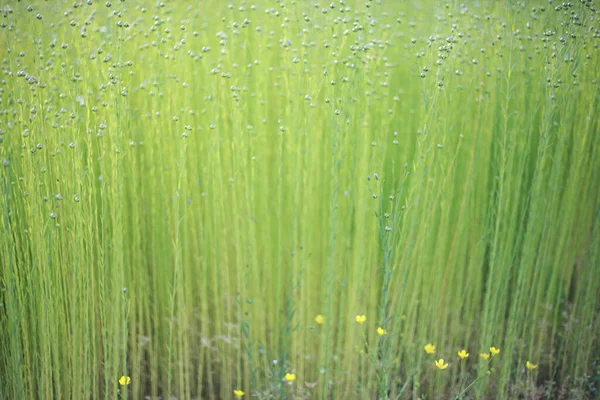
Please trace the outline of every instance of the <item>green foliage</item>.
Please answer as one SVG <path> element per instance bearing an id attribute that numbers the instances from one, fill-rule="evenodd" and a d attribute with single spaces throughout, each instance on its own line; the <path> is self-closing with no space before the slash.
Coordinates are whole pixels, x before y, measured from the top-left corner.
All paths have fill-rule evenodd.
<path id="1" fill-rule="evenodd" d="M 0 27 L 0 399 L 165 398 L 232 398 L 234 389 L 244 390 L 246 398 L 447 398 L 467 396 L 507 399 L 544 393 L 549 396 L 597 396 L 600 286 L 600 51 L 600 16 L 591 1 L 541 3 L 335 0 L 179 1 L 22 1 L 2 6 Z M 492 358 L 494 372 L 480 356 L 494 345 L 503 351 Z M 434 362 L 442 357 L 450 365 L 441 371 Z M 131 385 L 120 387 L 120 376 L 131 376 Z M 428 342 L 436 345 L 435 356 L 423 350 Z M 456 353 L 463 348 L 472 354 L 462 361 Z M 367 322 L 356 324 L 354 316 L 365 314 Z M 539 366 L 527 371 L 526 360 Z"/>

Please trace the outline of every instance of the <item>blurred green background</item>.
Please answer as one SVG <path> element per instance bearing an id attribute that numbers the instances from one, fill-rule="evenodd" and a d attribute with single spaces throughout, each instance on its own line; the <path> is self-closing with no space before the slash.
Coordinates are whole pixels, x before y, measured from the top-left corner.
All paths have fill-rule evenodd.
<path id="1" fill-rule="evenodd" d="M 1 6 L 0 59 L 0 394 L 1 399 L 103 399 L 130 398 L 227 399 L 242 389 L 245 398 L 346 399 L 554 398 L 585 399 L 598 397 L 599 373 L 600 236 L 599 13 L 592 1 L 320 1 L 45 1 L 23 0 Z M 502 351 L 486 360 L 479 355 L 493 346 Z M 450 366 L 442 371 L 434 362 L 442 357 Z M 120 386 L 120 376 L 131 376 L 131 384 Z M 426 344 L 435 345 L 435 355 L 423 350 Z M 456 353 L 464 348 L 470 355 L 463 360 Z"/>

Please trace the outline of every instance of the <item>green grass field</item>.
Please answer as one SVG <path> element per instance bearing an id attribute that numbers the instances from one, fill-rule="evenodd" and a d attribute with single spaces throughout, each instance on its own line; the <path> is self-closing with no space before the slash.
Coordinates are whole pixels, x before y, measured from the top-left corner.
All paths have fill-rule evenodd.
<path id="1" fill-rule="evenodd" d="M 272 0 L 55 1 L 7 0 L 0 9 L 0 399 L 454 399 L 594 399 L 600 394 L 600 15 L 596 1 Z"/>

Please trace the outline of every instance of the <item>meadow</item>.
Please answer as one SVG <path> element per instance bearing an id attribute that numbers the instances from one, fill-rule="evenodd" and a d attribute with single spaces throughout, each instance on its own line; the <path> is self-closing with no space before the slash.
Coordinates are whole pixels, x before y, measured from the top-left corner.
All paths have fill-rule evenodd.
<path id="1" fill-rule="evenodd" d="M 0 399 L 592 399 L 600 397 L 600 8 L 596 1 L 209 0 L 55 0 L 8 0 L 0 9 Z"/>

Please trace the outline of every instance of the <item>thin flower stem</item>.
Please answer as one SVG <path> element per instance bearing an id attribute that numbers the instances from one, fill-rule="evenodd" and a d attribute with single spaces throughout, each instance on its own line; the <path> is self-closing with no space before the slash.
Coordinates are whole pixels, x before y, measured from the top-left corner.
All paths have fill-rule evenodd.
<path id="1" fill-rule="evenodd" d="M 482 375 L 481 375 L 478 377 L 469 385 L 460 393 L 453 399 L 458 400 L 466 393 L 466 392 L 480 380 L 486 376 L 488 375 L 489 371 Z"/>

